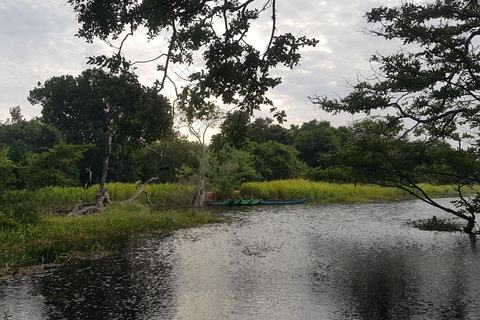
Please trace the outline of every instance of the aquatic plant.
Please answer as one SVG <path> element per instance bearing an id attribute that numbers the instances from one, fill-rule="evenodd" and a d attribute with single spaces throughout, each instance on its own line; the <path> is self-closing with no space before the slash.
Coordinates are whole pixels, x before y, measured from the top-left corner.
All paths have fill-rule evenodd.
<path id="1" fill-rule="evenodd" d="M 456 224 L 452 222 L 452 219 L 439 219 L 435 216 L 434 215 L 431 219 L 418 221 L 413 222 L 412 225 L 422 230 L 443 231 L 460 231 L 460 227 Z"/>

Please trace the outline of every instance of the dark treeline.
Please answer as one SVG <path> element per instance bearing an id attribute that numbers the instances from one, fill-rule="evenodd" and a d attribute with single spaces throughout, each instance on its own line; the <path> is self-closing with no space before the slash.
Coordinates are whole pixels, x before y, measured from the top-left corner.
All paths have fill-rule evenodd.
<path id="1" fill-rule="evenodd" d="M 277 124 L 267 118 L 257 118 L 252 121 L 248 119 L 240 126 L 233 125 L 241 113 L 236 111 L 227 116 L 221 126 L 220 133 L 214 136 L 209 147 L 212 159 L 209 177 L 221 185 L 222 175 L 233 176 L 240 181 L 275 180 L 304 177 L 309 168 L 325 167 L 322 155 L 345 146 L 350 136 L 347 127 L 333 128 L 329 122 L 313 120 L 299 126 L 293 125 L 288 129 Z M 62 128 L 66 125 L 58 121 L 48 120 L 45 116 L 29 120 L 22 118 L 19 106 L 11 109 L 12 118 L 0 125 L 0 144 L 5 152 L 3 160 L 11 162 L 10 168 L 15 178 L 7 187 L 15 189 L 35 189 L 51 186 L 82 186 L 92 173 L 92 183 L 99 183 L 102 162 L 100 149 L 104 147 L 101 139 L 87 139 L 73 135 L 69 130 L 76 130 L 74 125 L 67 126 L 68 131 Z M 128 182 L 144 181 L 157 176 L 160 183 L 175 182 L 192 175 L 199 165 L 198 155 L 203 147 L 197 142 L 189 141 L 178 134 L 173 134 L 167 138 L 144 145 L 140 148 L 127 152 L 118 146 L 109 161 L 108 181 L 113 182 Z"/>
<path id="2" fill-rule="evenodd" d="M 338 174 L 345 162 L 345 154 L 353 149 L 355 138 L 354 127 L 334 127 L 327 121 L 312 120 L 301 125 L 291 125 L 289 129 L 276 123 L 270 118 L 250 118 L 240 111 L 236 111 L 227 115 L 220 126 L 220 132 L 213 136 L 209 148 L 209 163 L 207 172 L 208 188 L 227 192 L 239 187 L 241 183 L 251 181 L 267 181 L 296 178 L 305 178 L 318 181 L 351 181 L 353 177 Z M 0 125 L 0 145 L 3 151 L 2 155 L 3 171 L 10 172 L 9 179 L 3 179 L 4 183 L 3 189 L 35 189 L 51 186 L 83 186 L 88 179 L 92 178 L 91 183 L 99 183 L 101 177 L 103 140 L 96 137 L 90 139 L 71 133 L 76 130 L 74 125 L 66 126 L 60 118 L 54 121 L 44 111 L 42 117 L 29 120 L 23 118 L 19 107 L 11 108 L 11 119 Z M 190 141 L 178 134 L 172 133 L 159 140 L 130 149 L 116 145 L 109 161 L 108 181 L 131 183 L 157 177 L 156 183 L 189 182 L 194 181 L 199 164 L 202 147 L 199 143 Z M 449 145 L 439 144 L 433 147 L 437 150 L 450 149 Z M 432 176 L 423 176 L 424 182 L 435 182 Z M 88 124 L 88 117 L 83 121 Z"/>

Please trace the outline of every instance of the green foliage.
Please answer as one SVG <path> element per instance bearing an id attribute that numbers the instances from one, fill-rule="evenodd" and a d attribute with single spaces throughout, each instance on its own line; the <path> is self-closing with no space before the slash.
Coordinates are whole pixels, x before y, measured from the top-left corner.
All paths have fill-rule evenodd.
<path id="1" fill-rule="evenodd" d="M 257 174 L 254 165 L 253 155 L 241 150 L 233 149 L 223 161 L 218 166 L 210 167 L 207 173 L 211 184 L 214 188 L 218 189 L 224 193 L 230 193 L 233 191 L 238 189 L 242 183 L 258 180 L 260 178 Z"/>
<path id="2" fill-rule="evenodd" d="M 396 188 L 387 188 L 376 185 L 345 183 L 338 183 L 316 182 L 299 179 L 293 180 L 285 180 L 257 182 L 249 182 L 242 184 L 240 189 L 241 193 L 241 197 L 245 199 L 256 198 L 271 200 L 289 200 L 303 198 L 308 198 L 308 203 L 327 203 L 350 202 L 377 201 L 386 201 L 404 199 L 413 199 L 406 191 Z M 455 190 L 449 185 L 426 185 L 422 184 L 421 187 L 430 197 L 440 197 L 444 193 L 452 192 Z M 475 192 L 479 190 L 480 186 L 476 185 L 475 188 L 470 188 L 465 192 Z"/>
<path id="3" fill-rule="evenodd" d="M 322 121 L 312 120 L 311 122 L 303 123 L 301 127 L 292 126 L 291 130 L 292 140 L 293 140 L 292 144 L 299 152 L 299 158 L 311 167 L 316 167 L 322 164 L 320 161 L 322 155 L 324 154 L 341 148 L 345 141 L 342 141 L 342 135 L 338 134 L 339 130 L 331 126 L 328 121 Z"/>
<path id="4" fill-rule="evenodd" d="M 50 125 L 43 124 L 37 119 L 28 121 L 22 120 L 10 124 L 0 125 L 0 144 L 8 145 L 9 149 L 8 154 L 9 159 L 20 165 L 25 159 L 26 154 L 35 153 L 40 153 L 46 151 L 55 145 L 60 143 L 64 140 L 57 129 Z"/>
<path id="5" fill-rule="evenodd" d="M 145 181 L 153 177 L 159 177 L 158 182 L 167 183 L 175 182 L 176 170 L 180 168 L 184 165 L 197 170 L 199 165 L 198 156 L 202 151 L 202 146 L 197 142 L 192 142 L 187 140 L 177 139 L 170 141 L 156 142 L 149 145 L 148 149 L 143 149 L 136 152 L 131 156 L 136 166 L 140 171 L 139 179 Z"/>
<path id="6" fill-rule="evenodd" d="M 22 225 L 35 224 L 39 222 L 40 218 L 35 210 L 31 204 L 27 202 L 13 202 L 9 199 L 4 196 L 2 196 L 0 207 L 0 231 L 9 229 L 18 228 L 22 226 Z"/>
<path id="7" fill-rule="evenodd" d="M 82 0 L 68 0 L 75 12 L 81 27 L 77 35 L 92 43 L 95 38 L 102 40 L 116 40 L 126 34 L 132 35 L 144 31 L 150 39 L 163 38 L 169 47 L 162 51 L 167 53 L 157 58 L 157 70 L 164 72 L 164 76 L 160 86 L 164 86 L 172 67 L 181 65 L 188 66 L 193 64 L 195 55 L 201 54 L 203 58 L 202 68 L 188 76 L 188 83 L 180 94 L 180 103 L 192 110 L 209 109 L 208 103 L 211 98 L 216 98 L 224 104 L 229 104 L 241 107 L 249 113 L 263 105 L 271 106 L 275 112 L 272 101 L 267 97 L 266 92 L 280 83 L 280 78 L 270 76 L 270 69 L 281 65 L 292 68 L 299 63 L 301 48 L 316 45 L 318 41 L 304 37 L 296 37 L 289 33 L 277 35 L 275 25 L 276 9 L 275 2 L 266 1 L 262 4 L 257 1 L 248 1 L 243 3 L 237 0 L 231 0 L 220 2 L 188 0 L 184 1 L 158 1 L 114 0 L 107 3 L 103 0 L 95 0 L 86 2 Z M 131 62 L 125 58 L 121 48 L 110 57 L 104 55 L 90 57 L 88 63 L 110 68 L 114 72 L 131 66 Z M 254 32 L 250 27 L 263 14 L 272 17 L 271 29 L 266 28 L 266 43 L 259 45 L 251 40 L 259 38 L 256 29 L 254 38 L 249 35 Z M 284 112 L 277 112 L 274 116 L 283 117 Z M 128 43 L 122 41 L 122 46 Z"/>
<path id="8" fill-rule="evenodd" d="M 62 211 L 69 211 L 79 202 L 82 194 L 82 187 L 48 187 L 35 190 L 14 190 L 8 191 L 8 198 L 11 203 L 28 203 L 39 210 L 51 212 Z M 189 185 L 179 184 L 156 184 L 152 183 L 147 185 L 145 189 L 148 193 L 151 200 L 156 207 L 187 207 L 189 203 L 187 197 L 191 194 L 193 187 Z M 113 201 L 125 201 L 137 191 L 137 186 L 132 183 L 107 183 L 106 187 L 110 196 Z M 84 191 L 83 202 L 93 202 L 98 185 L 93 185 Z M 139 202 L 143 204 L 149 204 L 144 196 L 139 196 L 135 201 Z"/>
<path id="9" fill-rule="evenodd" d="M 229 145 L 240 150 L 244 143 L 246 138 L 247 126 L 250 120 L 250 115 L 246 112 L 241 110 L 237 110 L 228 114 L 219 128 L 220 132 L 212 137 L 212 141 L 211 146 L 214 150 L 218 152 L 226 145 Z"/>
<path id="10" fill-rule="evenodd" d="M 385 188 L 375 185 L 361 185 L 332 183 L 320 182 L 315 182 L 299 179 L 293 180 L 284 180 L 257 182 L 250 182 L 242 184 L 240 189 L 242 198 L 246 199 L 253 198 L 257 198 L 269 200 L 290 200 L 303 198 L 307 198 L 309 203 L 331 203 L 346 202 L 375 201 L 405 199 L 409 195 L 404 191 L 393 188 Z"/>
<path id="11" fill-rule="evenodd" d="M 303 175 L 307 167 L 306 165 L 297 158 L 299 153 L 294 147 L 281 144 L 275 141 L 269 141 L 264 143 L 259 143 L 251 142 L 248 149 L 254 157 L 254 166 L 257 173 L 265 180 L 276 180 L 297 178 Z"/>
<path id="12" fill-rule="evenodd" d="M 12 185 L 14 184 L 15 180 L 15 176 L 13 172 L 14 165 L 12 161 L 7 157 L 8 148 L 0 145 L 0 198 L 4 191 Z"/>
<path id="13" fill-rule="evenodd" d="M 347 148 L 333 152 L 324 158 L 331 168 L 324 170 L 311 170 L 308 176 L 314 180 L 331 179 L 338 181 L 347 181 L 379 184 L 385 186 L 403 188 L 422 198 L 421 183 L 440 184 L 451 184 L 457 186 L 476 184 L 479 178 L 478 171 L 480 169 L 474 149 L 457 150 L 452 148 L 449 144 L 436 141 L 426 144 L 419 141 L 410 141 L 401 137 L 401 127 L 394 128 L 385 124 L 371 121 L 363 121 L 355 125 L 352 130 L 353 138 Z"/>
<path id="14" fill-rule="evenodd" d="M 27 189 L 36 189 L 51 186 L 74 186 L 79 184 L 79 173 L 76 164 L 82 158 L 84 152 L 93 147 L 93 145 L 76 145 L 60 144 L 55 146 L 47 152 L 34 154 L 28 154 L 26 160 L 27 165 L 21 173 L 21 179 L 24 183 Z"/>
<path id="15" fill-rule="evenodd" d="M 453 223 L 451 219 L 448 220 L 444 219 L 439 219 L 435 216 L 432 217 L 432 218 L 425 221 L 416 221 L 412 223 L 413 226 L 418 228 L 422 230 L 441 231 L 460 231 L 460 228 L 457 224 Z"/>
<path id="16" fill-rule="evenodd" d="M 30 91 L 29 100 L 32 104 L 42 104 L 42 121 L 55 127 L 66 137 L 66 142 L 72 144 L 94 143 L 97 147 L 87 153 L 85 159 L 79 166 L 83 174 L 85 168 L 90 168 L 95 178 L 101 176 L 103 160 L 106 156 L 109 136 L 113 134 L 115 149 L 119 154 L 126 154 L 150 142 L 160 140 L 171 133 L 172 121 L 171 107 L 167 99 L 159 95 L 156 87 L 149 88 L 141 85 L 134 74 L 127 72 L 123 72 L 117 75 L 107 73 L 100 69 L 90 69 L 84 71 L 77 77 L 69 75 L 52 77 L 43 84 Z M 81 180 L 87 180 L 86 176 Z"/>
<path id="17" fill-rule="evenodd" d="M 291 144 L 291 132 L 287 129 L 277 124 L 272 124 L 273 120 L 269 118 L 257 118 L 252 122 L 250 122 L 250 117 L 246 112 L 236 111 L 229 114 L 220 126 L 220 133 L 213 136 L 211 145 L 214 151 L 218 152 L 226 145 L 232 146 L 238 149 L 245 149 L 247 140 L 258 143 L 262 143 L 270 141 L 275 141 L 287 145 Z"/>
<path id="18" fill-rule="evenodd" d="M 275 141 L 287 145 L 291 145 L 292 135 L 291 131 L 285 128 L 278 124 L 273 124 L 273 120 L 269 118 L 263 118 L 259 117 L 261 118 L 256 118 L 253 122 L 249 123 L 247 127 L 246 137 L 251 141 L 255 142 L 260 143 L 271 141 Z"/>
<path id="19" fill-rule="evenodd" d="M 364 127 L 368 139 L 357 135 L 357 143 L 342 162 L 349 162 L 350 172 L 344 171 L 364 180 L 400 187 L 410 191 L 435 206 L 464 219 L 469 222 L 466 232 L 472 231 L 478 207 L 465 201 L 459 206 L 465 209 L 450 210 L 425 197 L 418 185 L 418 181 L 448 181 L 456 184 L 459 191 L 464 184 L 478 184 L 480 180 L 478 165 L 480 119 L 478 115 L 480 100 L 478 93 L 480 89 L 480 48 L 477 43 L 478 29 L 480 22 L 480 7 L 476 1 L 450 0 L 437 0 L 426 2 L 405 2 L 394 8 L 376 7 L 366 14 L 367 21 L 373 25 L 372 33 L 388 40 L 397 39 L 403 42 L 403 47 L 396 53 L 386 56 L 378 54 L 371 57 L 372 64 L 379 66 L 376 75 L 353 86 L 351 93 L 341 99 L 315 98 L 311 100 L 324 110 L 335 113 L 346 112 L 353 114 L 383 114 L 382 124 L 385 130 L 373 132 L 372 128 Z M 446 148 L 447 142 L 458 142 L 459 149 Z M 407 142 L 405 137 L 417 137 L 415 142 Z M 461 141 L 467 141 L 467 145 L 462 148 Z"/>

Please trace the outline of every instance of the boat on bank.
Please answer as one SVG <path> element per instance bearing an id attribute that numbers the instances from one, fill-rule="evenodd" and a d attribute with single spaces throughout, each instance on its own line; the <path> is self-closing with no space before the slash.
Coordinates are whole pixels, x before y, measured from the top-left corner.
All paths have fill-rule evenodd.
<path id="1" fill-rule="evenodd" d="M 306 201 L 308 199 L 306 198 L 302 198 L 304 199 L 294 200 L 272 200 L 274 201 L 263 200 L 261 204 L 264 205 L 285 205 L 296 204 L 300 204 Z"/>
<path id="2" fill-rule="evenodd" d="M 236 200 L 214 201 L 209 202 L 209 205 L 216 206 L 238 206 L 263 205 L 283 205 L 300 204 L 306 201 L 307 197 L 302 199 L 296 200 L 264 200 L 260 199 L 240 200 L 242 199 Z"/>

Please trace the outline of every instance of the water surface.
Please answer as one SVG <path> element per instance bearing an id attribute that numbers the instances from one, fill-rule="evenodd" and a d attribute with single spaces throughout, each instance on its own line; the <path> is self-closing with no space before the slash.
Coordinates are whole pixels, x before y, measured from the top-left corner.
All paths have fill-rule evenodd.
<path id="1" fill-rule="evenodd" d="M 214 213 L 226 217 L 227 223 L 179 231 L 169 234 L 159 232 L 130 236 L 126 247 L 112 256 L 62 268 L 50 273 L 0 281 L 0 312 L 8 313 L 10 319 L 253 319 L 479 319 L 478 307 L 480 300 L 480 258 L 477 245 L 465 234 L 421 231 L 408 225 L 411 220 L 431 218 L 435 214 L 438 218 L 451 217 L 419 201 L 333 205 L 260 206 L 244 208 L 214 208 Z"/>

